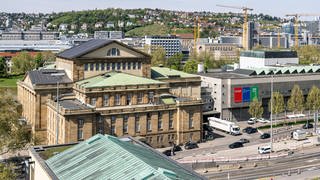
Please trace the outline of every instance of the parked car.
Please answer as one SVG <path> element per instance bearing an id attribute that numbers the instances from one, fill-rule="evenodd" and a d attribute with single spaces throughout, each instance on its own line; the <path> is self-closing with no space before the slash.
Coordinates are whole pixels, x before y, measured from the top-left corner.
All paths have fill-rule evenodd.
<path id="1" fill-rule="evenodd" d="M 210 131 L 205 131 L 204 134 L 204 138 L 207 140 L 213 140 L 214 138 L 214 133 Z"/>
<path id="2" fill-rule="evenodd" d="M 270 138 L 270 134 L 268 133 L 263 133 L 260 137 L 261 139 L 265 139 Z"/>
<path id="3" fill-rule="evenodd" d="M 239 142 L 235 142 L 229 145 L 230 150 L 231 149 L 243 147 L 243 143 Z"/>
<path id="4" fill-rule="evenodd" d="M 269 120 L 262 118 L 258 118 L 257 121 L 261 123 L 270 123 L 270 120 Z"/>
<path id="5" fill-rule="evenodd" d="M 264 147 L 258 147 L 258 153 L 260 154 L 264 154 L 272 152 L 271 151 L 271 147 L 270 146 L 266 146 Z"/>
<path id="6" fill-rule="evenodd" d="M 309 123 L 307 123 L 303 125 L 302 128 L 304 129 L 308 129 L 313 128 L 313 124 Z"/>
<path id="7" fill-rule="evenodd" d="M 256 118 L 251 118 L 246 122 L 251 125 L 252 124 L 256 123 Z"/>
<path id="8" fill-rule="evenodd" d="M 166 155 L 167 156 L 171 156 L 172 154 L 172 153 L 171 149 L 169 149 L 162 152 L 162 153 Z"/>
<path id="9" fill-rule="evenodd" d="M 196 142 L 187 142 L 184 147 L 186 149 L 191 149 L 198 148 L 198 146 Z"/>
<path id="10" fill-rule="evenodd" d="M 175 145 L 174 148 L 174 152 L 181 151 L 182 151 L 182 149 L 179 145 Z"/>
<path id="11" fill-rule="evenodd" d="M 241 142 L 243 145 L 245 143 L 249 143 L 250 141 L 248 139 L 242 138 L 238 141 Z"/>
<path id="12" fill-rule="evenodd" d="M 243 129 L 243 132 L 250 134 L 256 133 L 257 131 L 257 129 L 252 127 L 247 127 Z"/>
<path id="13" fill-rule="evenodd" d="M 207 124 L 203 124 L 203 130 L 206 131 L 213 132 L 213 128 L 211 127 Z"/>

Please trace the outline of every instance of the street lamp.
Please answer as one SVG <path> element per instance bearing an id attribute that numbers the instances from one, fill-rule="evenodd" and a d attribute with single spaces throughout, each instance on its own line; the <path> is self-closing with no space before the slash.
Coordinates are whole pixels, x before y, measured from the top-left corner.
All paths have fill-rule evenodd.
<path id="1" fill-rule="evenodd" d="M 273 111 L 272 113 L 273 109 L 273 96 L 272 98 L 273 92 L 273 73 L 272 71 L 271 78 L 271 87 L 270 102 L 270 121 L 271 127 L 270 140 L 271 138 L 270 143 L 270 147 L 272 153 L 273 150 Z"/>
<path id="2" fill-rule="evenodd" d="M 58 140 L 59 136 L 59 126 L 58 128 L 59 124 L 59 81 L 61 77 L 65 75 L 65 73 L 52 73 L 54 74 L 50 74 L 52 75 L 50 76 L 59 77 L 57 80 L 57 84 L 56 99 L 56 144 L 59 144 Z"/>

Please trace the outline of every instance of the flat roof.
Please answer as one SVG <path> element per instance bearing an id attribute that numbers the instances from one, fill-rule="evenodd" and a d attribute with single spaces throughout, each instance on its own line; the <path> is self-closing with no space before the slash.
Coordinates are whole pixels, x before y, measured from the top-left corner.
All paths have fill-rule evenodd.
<path id="1" fill-rule="evenodd" d="M 118 72 L 109 72 L 111 73 L 106 73 L 101 75 L 90 78 L 76 82 L 77 85 L 83 88 L 88 88 L 105 87 L 116 86 L 135 85 L 141 85 L 160 84 L 166 84 L 163 82 L 159 81 L 142 77 L 132 75 L 124 73 Z"/>
<path id="2" fill-rule="evenodd" d="M 90 109 L 94 109 L 90 107 L 85 104 L 81 103 L 78 99 L 67 99 L 65 100 L 59 100 L 59 105 L 66 109 L 71 110 L 79 110 Z"/>
<path id="3" fill-rule="evenodd" d="M 185 78 L 200 77 L 197 75 L 191 74 L 180 71 L 179 71 L 165 67 L 151 67 L 151 75 L 152 79 L 162 79 L 179 78 Z"/>
<path id="4" fill-rule="evenodd" d="M 296 51 L 270 51 L 257 50 L 253 51 L 241 51 L 240 53 L 240 57 L 247 57 L 264 58 L 297 58 L 298 56 Z"/>

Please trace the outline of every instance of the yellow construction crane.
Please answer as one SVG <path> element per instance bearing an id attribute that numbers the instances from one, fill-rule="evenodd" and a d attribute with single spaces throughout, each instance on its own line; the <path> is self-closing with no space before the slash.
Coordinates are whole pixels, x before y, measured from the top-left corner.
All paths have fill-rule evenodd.
<path id="1" fill-rule="evenodd" d="M 194 33 L 194 52 L 196 55 L 197 51 L 197 44 L 198 40 L 200 37 L 200 20 L 198 16 L 196 18 L 195 16 L 194 23 L 194 31 L 193 29 Z"/>
<path id="2" fill-rule="evenodd" d="M 299 45 L 298 32 L 299 18 L 302 16 L 320 16 L 320 14 L 312 14 L 306 13 L 302 13 L 300 14 L 289 14 L 285 15 L 288 17 L 292 16 L 290 17 L 295 17 L 294 33 L 296 34 L 294 34 L 295 42 L 295 47 L 298 47 Z"/>
<path id="3" fill-rule="evenodd" d="M 249 49 L 247 41 L 248 39 L 247 34 L 248 36 L 248 26 L 247 28 L 248 22 L 248 11 L 253 11 L 253 9 L 252 8 L 244 7 L 235 6 L 221 5 L 218 4 L 217 6 L 219 7 L 223 7 L 237 9 L 241 9 L 243 12 L 244 17 L 243 32 L 243 42 L 242 40 L 243 47 L 246 51 L 247 50 Z"/>

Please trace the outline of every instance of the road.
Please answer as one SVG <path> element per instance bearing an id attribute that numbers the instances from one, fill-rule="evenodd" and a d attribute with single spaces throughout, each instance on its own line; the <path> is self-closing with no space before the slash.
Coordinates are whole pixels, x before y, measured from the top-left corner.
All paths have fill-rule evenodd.
<path id="1" fill-rule="evenodd" d="M 287 175 L 289 171 L 291 175 L 310 170 L 314 170 L 319 169 L 320 165 L 320 152 L 315 152 L 307 154 L 298 154 L 284 158 L 272 160 L 268 160 L 268 166 L 264 167 L 259 167 L 251 169 L 245 169 L 228 171 L 211 173 L 203 174 L 210 179 L 220 180 L 224 180 L 229 179 L 235 179 L 239 180 L 246 179 L 244 180 L 253 179 L 271 177 L 279 176 L 283 175 Z M 290 179 L 292 178 L 287 177 Z"/>

